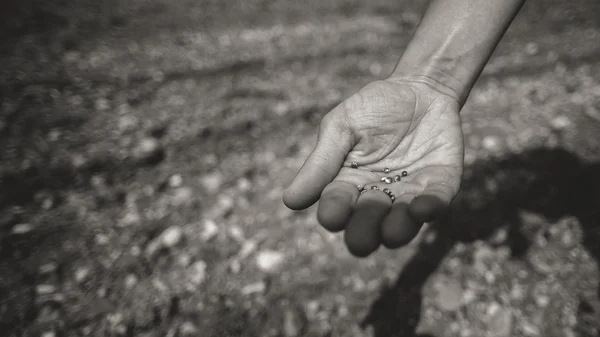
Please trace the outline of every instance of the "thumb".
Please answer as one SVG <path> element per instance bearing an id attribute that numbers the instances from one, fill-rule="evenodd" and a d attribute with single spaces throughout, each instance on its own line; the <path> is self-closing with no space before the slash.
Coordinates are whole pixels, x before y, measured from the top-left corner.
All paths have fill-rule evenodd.
<path id="1" fill-rule="evenodd" d="M 352 138 L 350 130 L 335 120 L 334 114 L 330 113 L 323 118 L 320 127 L 316 146 L 305 162 L 288 188 L 284 193 L 283 197 L 283 201 L 286 206 L 291 209 L 296 210 L 306 209 L 318 201 L 323 190 L 338 174 L 342 166 L 347 155 L 350 151 L 352 147 Z"/>

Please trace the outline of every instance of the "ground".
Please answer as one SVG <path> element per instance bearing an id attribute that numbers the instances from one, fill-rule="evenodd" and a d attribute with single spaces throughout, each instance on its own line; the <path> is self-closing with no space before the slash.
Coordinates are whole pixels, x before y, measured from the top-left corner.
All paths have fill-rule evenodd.
<path id="1" fill-rule="evenodd" d="M 433 225 L 412 245 L 394 252 L 382 249 L 367 259 L 355 259 L 347 252 L 340 235 L 327 233 L 316 222 L 315 207 L 297 213 L 286 209 L 281 200 L 282 193 L 314 145 L 319 120 L 330 109 L 366 83 L 387 75 L 409 40 L 426 2 L 378 0 L 281 1 L 203 1 L 130 0 L 118 5 L 108 0 L 101 2 L 35 2 L 30 9 L 4 8 L 0 82 L 2 105 L 0 119 L 0 329 L 8 336 L 459 336 L 597 336 L 600 329 L 599 274 L 600 136 L 600 5 L 594 0 L 528 2 L 498 47 L 461 113 L 467 148 L 464 182 L 447 218 Z"/>

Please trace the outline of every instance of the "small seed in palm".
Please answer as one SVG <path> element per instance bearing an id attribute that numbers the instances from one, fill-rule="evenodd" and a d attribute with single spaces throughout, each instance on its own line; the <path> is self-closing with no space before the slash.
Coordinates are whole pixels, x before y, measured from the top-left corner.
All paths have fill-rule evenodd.
<path id="1" fill-rule="evenodd" d="M 364 186 L 362 185 L 357 185 L 357 187 L 359 191 L 363 191 L 364 190 Z"/>
<path id="2" fill-rule="evenodd" d="M 371 190 L 378 190 L 379 189 L 378 186 L 374 185 L 372 187 L 371 185 Z"/>
<path id="3" fill-rule="evenodd" d="M 408 174 L 408 172 L 407 171 L 403 171 L 401 172 L 402 176 L 402 177 L 406 177 Z"/>
<path id="4" fill-rule="evenodd" d="M 383 192 L 389 195 L 392 193 L 390 189 L 386 188 L 385 189 L 384 187 Z"/>
<path id="5" fill-rule="evenodd" d="M 391 184 L 393 181 L 394 180 L 390 177 L 386 177 L 383 179 L 383 183 L 384 182 L 388 184 Z"/>
<path id="6" fill-rule="evenodd" d="M 384 168 L 383 171 L 385 173 L 389 173 L 391 170 L 388 168 Z"/>
<path id="7" fill-rule="evenodd" d="M 394 177 L 394 181 L 396 182 L 400 182 L 401 180 L 401 176 L 399 175 L 395 175 Z"/>
<path id="8" fill-rule="evenodd" d="M 356 162 L 352 162 L 351 164 L 351 168 L 355 168 L 354 169 L 358 168 L 358 164 Z"/>

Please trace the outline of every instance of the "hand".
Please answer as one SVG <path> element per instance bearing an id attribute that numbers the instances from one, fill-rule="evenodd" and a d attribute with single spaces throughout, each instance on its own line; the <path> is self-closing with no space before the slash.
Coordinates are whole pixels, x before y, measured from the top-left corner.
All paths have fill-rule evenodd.
<path id="1" fill-rule="evenodd" d="M 424 223 L 436 220 L 444 213 L 458 191 L 462 174 L 464 146 L 460 122 L 458 100 L 440 92 L 427 83 L 393 78 L 371 82 L 344 101 L 323 117 L 320 126 L 317 144 L 284 194 L 283 201 L 291 209 L 298 210 L 308 208 L 320 199 L 317 214 L 317 218 L 321 225 L 331 232 L 345 231 L 344 238 L 349 251 L 357 257 L 365 257 L 377 250 L 381 244 L 388 248 L 398 248 L 407 244 L 417 235 Z M 393 177 L 400 174 L 406 170 L 408 175 L 390 184 L 381 181 L 381 177 Z M 394 196 L 395 200 L 382 191 L 388 188 Z M 356 185 L 363 185 L 367 191 L 360 193 Z M 377 186 L 379 190 L 372 190 L 370 186 Z M 352 168 L 352 163 L 358 164 L 358 168 Z M 387 167 L 390 171 L 383 173 Z"/>

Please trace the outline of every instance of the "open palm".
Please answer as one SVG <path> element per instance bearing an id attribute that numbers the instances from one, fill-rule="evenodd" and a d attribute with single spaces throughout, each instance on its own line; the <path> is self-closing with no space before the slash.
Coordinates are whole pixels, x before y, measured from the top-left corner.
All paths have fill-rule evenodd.
<path id="1" fill-rule="evenodd" d="M 285 193 L 283 199 L 288 207 L 295 210 L 304 209 L 319 201 L 317 217 L 322 226 L 331 231 L 345 231 L 344 238 L 349 251 L 356 256 L 365 257 L 375 251 L 381 244 L 389 248 L 398 248 L 408 243 L 417 235 L 423 224 L 437 219 L 447 208 L 459 189 L 462 172 L 464 147 L 459 115 L 459 104 L 456 99 L 441 93 L 425 83 L 390 78 L 369 83 L 323 117 L 316 146 Z M 385 177 L 390 177 L 387 182 L 381 180 Z"/>

